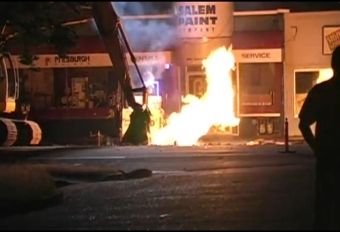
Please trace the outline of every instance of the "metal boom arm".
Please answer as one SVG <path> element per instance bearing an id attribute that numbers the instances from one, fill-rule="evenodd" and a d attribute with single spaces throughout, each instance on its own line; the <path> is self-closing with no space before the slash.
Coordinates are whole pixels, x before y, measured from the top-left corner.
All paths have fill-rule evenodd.
<path id="1" fill-rule="evenodd" d="M 94 2 L 92 7 L 93 15 L 96 24 L 100 35 L 105 45 L 110 57 L 113 67 L 121 85 L 128 104 L 130 105 L 134 110 L 137 104 L 134 97 L 129 75 L 124 52 L 119 37 L 121 33 L 123 39 L 131 58 L 132 62 L 134 63 L 143 86 L 140 90 L 146 93 L 146 88 L 137 65 L 136 60 L 129 46 L 126 38 L 122 28 L 120 24 L 118 16 L 111 4 L 111 2 L 100 2 Z M 143 98 L 143 104 L 145 101 Z"/>
<path id="2" fill-rule="evenodd" d="M 122 143 L 139 144 L 148 144 L 148 134 L 150 123 L 150 113 L 147 106 L 147 90 L 137 65 L 136 60 L 130 48 L 116 12 L 110 2 L 94 2 L 92 8 L 93 16 L 101 37 L 109 54 L 113 67 L 124 93 L 126 99 L 128 103 L 133 109 L 133 111 L 130 116 L 130 124 L 125 134 L 122 139 Z M 142 84 L 142 88 L 134 90 L 131 85 L 125 53 L 121 41 L 124 42 L 125 46 L 130 55 L 132 61 L 137 69 L 138 75 Z M 141 105 L 136 102 L 132 91 L 143 91 L 143 104 L 145 108 L 141 107 Z M 123 39 L 120 38 L 121 35 Z"/>

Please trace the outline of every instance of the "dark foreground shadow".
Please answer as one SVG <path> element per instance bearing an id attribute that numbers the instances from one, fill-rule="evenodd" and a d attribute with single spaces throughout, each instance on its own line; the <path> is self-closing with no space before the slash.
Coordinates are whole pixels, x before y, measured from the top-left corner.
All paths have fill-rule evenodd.
<path id="1" fill-rule="evenodd" d="M 121 170 L 115 173 L 109 173 L 105 175 L 100 175 L 96 176 L 92 175 L 82 176 L 81 178 L 69 177 L 58 178 L 54 177 L 55 185 L 60 188 L 69 185 L 83 183 L 90 182 L 111 181 L 118 181 L 143 178 L 151 177 L 152 175 L 152 171 L 148 169 L 137 169 L 130 172 L 125 172 Z"/>
<path id="2" fill-rule="evenodd" d="M 41 210 L 46 208 L 55 206 L 63 202 L 63 195 L 62 191 L 57 190 L 53 195 L 35 201 L 23 202 L 13 201 L 1 202 L 0 205 L 1 210 L 0 211 L 0 219 L 2 218 L 11 216 L 17 214 L 23 214 L 32 211 Z"/>
<path id="3" fill-rule="evenodd" d="M 61 178 L 59 177 L 51 176 L 54 180 L 55 186 L 59 189 L 52 195 L 39 200 L 31 201 L 12 201 L 0 202 L 0 219 L 6 217 L 18 214 L 23 214 L 32 211 L 41 210 L 46 208 L 55 206 L 63 202 L 63 194 L 60 188 L 66 186 L 74 184 L 93 182 L 126 180 L 143 178 L 152 177 L 152 171 L 148 169 L 137 169 L 130 172 L 119 171 L 119 172 L 113 174 L 111 173 L 105 175 L 99 176 L 89 174 L 87 175 L 82 175 L 81 178 L 78 176 L 65 176 Z"/>

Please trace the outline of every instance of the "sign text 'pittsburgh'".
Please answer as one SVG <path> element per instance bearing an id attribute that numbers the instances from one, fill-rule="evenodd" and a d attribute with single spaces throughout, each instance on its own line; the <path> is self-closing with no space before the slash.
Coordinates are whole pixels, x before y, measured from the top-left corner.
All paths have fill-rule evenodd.
<path id="1" fill-rule="evenodd" d="M 57 56 L 55 58 L 55 63 L 76 63 L 80 62 L 78 63 L 88 62 L 90 61 L 90 57 L 89 56 L 79 55 L 76 56 L 72 55 L 68 55 L 70 56 L 62 57 L 64 58 Z"/>

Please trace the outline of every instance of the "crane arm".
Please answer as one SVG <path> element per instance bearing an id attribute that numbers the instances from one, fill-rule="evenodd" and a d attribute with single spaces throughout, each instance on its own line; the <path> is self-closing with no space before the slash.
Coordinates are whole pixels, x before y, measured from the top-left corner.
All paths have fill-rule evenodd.
<path id="1" fill-rule="evenodd" d="M 147 106 L 147 90 L 137 65 L 136 60 L 130 48 L 116 12 L 110 2 L 103 2 L 99 1 L 92 4 L 93 17 L 97 26 L 100 35 L 105 45 L 117 77 L 123 90 L 126 99 L 130 107 L 134 110 L 130 116 L 130 124 L 125 134 L 122 139 L 123 143 L 142 144 L 148 144 L 148 135 L 150 123 L 150 112 Z M 145 109 L 139 104 L 135 100 L 133 92 L 137 90 L 132 89 L 129 73 L 124 50 L 121 41 L 125 42 L 125 49 L 129 52 L 131 59 L 135 66 L 142 85 L 138 90 L 143 92 L 143 103 L 146 107 Z"/>
<path id="2" fill-rule="evenodd" d="M 99 1 L 93 3 L 92 8 L 93 16 L 98 29 L 98 31 L 104 43 L 111 60 L 114 69 L 118 79 L 122 87 L 124 94 L 129 105 L 134 109 L 137 107 L 138 103 L 136 103 L 133 93 L 133 88 L 132 88 L 124 51 L 121 43 L 120 36 L 122 36 L 126 47 L 130 55 L 132 61 L 137 69 L 137 72 L 143 86 L 141 90 L 144 92 L 146 91 L 145 85 L 137 65 L 136 60 L 129 46 L 125 35 L 120 23 L 119 18 L 117 14 L 111 4 L 111 2 L 103 2 Z"/>

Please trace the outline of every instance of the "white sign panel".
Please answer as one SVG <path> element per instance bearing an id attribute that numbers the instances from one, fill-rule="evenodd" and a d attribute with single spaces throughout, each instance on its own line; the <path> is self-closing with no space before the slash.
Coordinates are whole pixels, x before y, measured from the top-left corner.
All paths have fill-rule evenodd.
<path id="1" fill-rule="evenodd" d="M 108 54 L 104 53 L 93 53 L 91 54 L 69 54 L 66 58 L 61 58 L 55 54 L 47 54 L 38 56 L 39 59 L 34 62 L 34 66 L 38 68 L 65 68 L 88 67 L 109 67 L 113 65 Z M 134 53 L 136 60 L 138 65 L 147 65 L 160 64 L 171 63 L 171 52 L 151 52 L 147 53 Z M 24 65 L 19 62 L 19 56 L 17 55 L 11 56 L 16 62 L 18 64 L 18 68 L 29 68 L 29 66 Z M 129 65 L 133 65 L 133 64 L 128 54 L 126 57 Z"/>
<path id="2" fill-rule="evenodd" d="M 248 50 L 233 50 L 233 53 L 235 57 L 236 62 L 239 63 L 267 63 L 278 62 L 282 62 L 282 49 L 252 49 Z"/>
<path id="3" fill-rule="evenodd" d="M 134 55 L 136 59 L 138 65 L 151 65 L 162 64 L 171 63 L 171 52 L 146 52 L 144 53 L 134 53 Z M 129 55 L 128 53 L 126 56 L 129 65 L 133 65 L 133 64 Z"/>
<path id="4" fill-rule="evenodd" d="M 103 54 L 97 53 L 99 54 L 69 54 L 66 58 L 61 58 L 55 54 L 50 54 L 38 55 L 38 59 L 34 63 L 34 67 L 41 68 L 59 68 L 90 67 L 99 67 L 108 66 L 112 65 L 110 58 L 107 54 Z M 11 57 L 16 61 L 19 68 L 29 68 L 29 66 L 19 63 L 19 57 L 20 56 L 16 55 Z"/>
<path id="5" fill-rule="evenodd" d="M 177 30 L 179 37 L 188 38 L 217 37 L 229 37 L 232 35 L 233 27 L 233 2 L 176 2 L 175 7 L 175 12 L 177 23 Z"/>
<path id="6" fill-rule="evenodd" d="M 340 45 L 340 26 L 324 26 L 323 29 L 323 54 L 331 54 L 332 52 L 336 47 Z"/>

